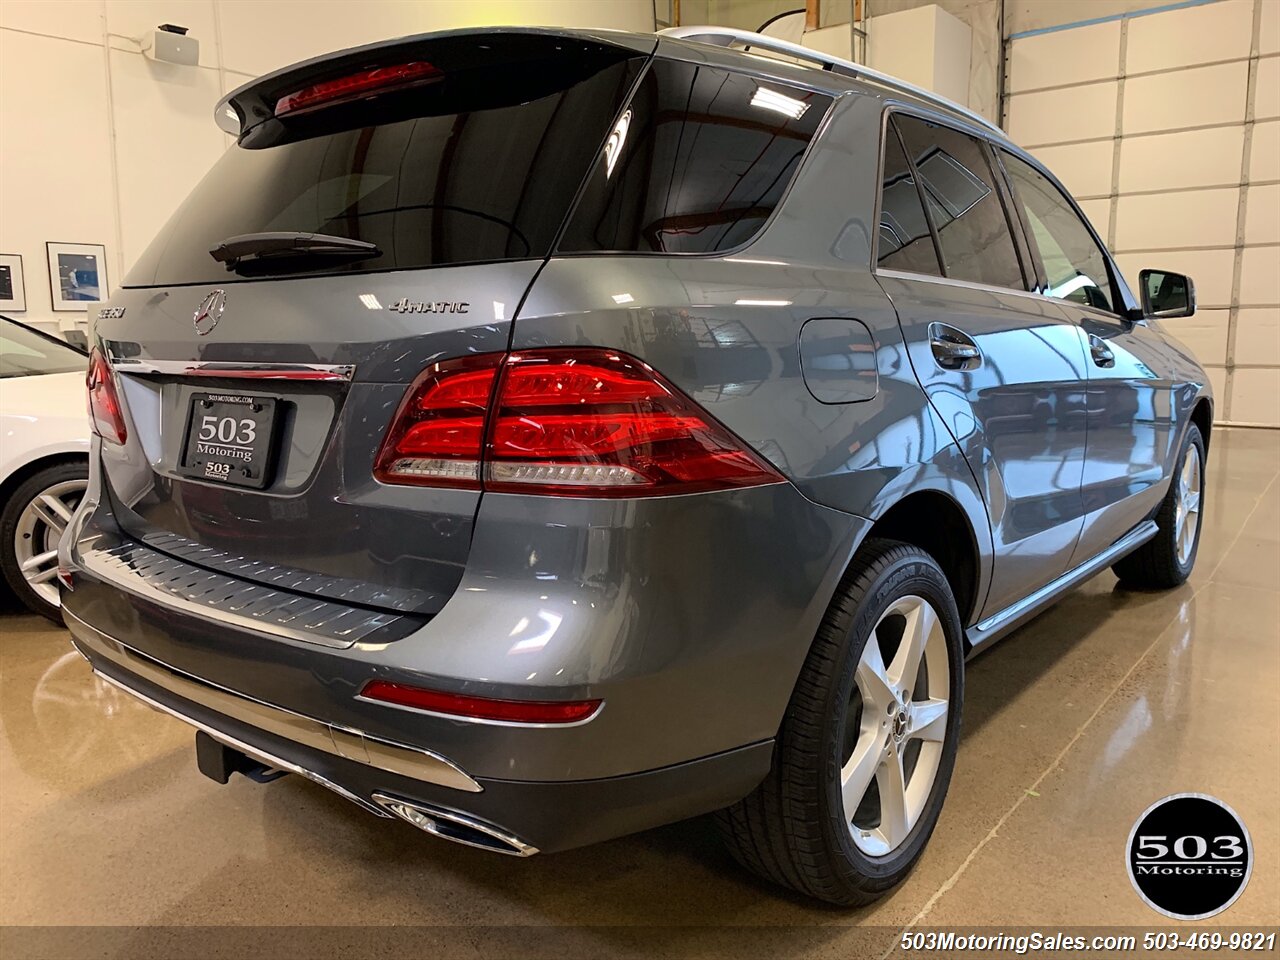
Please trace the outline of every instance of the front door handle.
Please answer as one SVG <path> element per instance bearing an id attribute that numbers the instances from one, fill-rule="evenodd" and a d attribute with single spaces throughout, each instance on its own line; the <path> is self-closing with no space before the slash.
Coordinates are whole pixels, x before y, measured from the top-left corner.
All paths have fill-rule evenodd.
<path id="1" fill-rule="evenodd" d="M 958 369 L 969 370 L 979 365 L 982 359 L 982 353 L 974 341 L 962 331 L 945 324 L 933 323 L 929 327 L 930 344 L 935 360 L 941 368 L 952 370 Z"/>
<path id="2" fill-rule="evenodd" d="M 1115 363 L 1114 354 L 1104 341 L 1091 334 L 1089 338 L 1091 358 L 1097 366 L 1105 368 L 1113 367 Z"/>

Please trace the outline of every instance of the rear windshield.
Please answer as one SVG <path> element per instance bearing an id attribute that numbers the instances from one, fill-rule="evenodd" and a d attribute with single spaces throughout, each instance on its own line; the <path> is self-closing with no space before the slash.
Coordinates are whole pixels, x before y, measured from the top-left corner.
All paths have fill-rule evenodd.
<path id="1" fill-rule="evenodd" d="M 782 198 L 833 99 L 827 95 L 706 65 L 656 59 L 610 136 L 603 161 L 594 170 L 560 247 L 561 252 L 615 251 L 669 253 L 709 253 L 737 248 L 757 234 Z"/>
<path id="2" fill-rule="evenodd" d="M 126 287 L 245 280 L 211 257 L 210 250 L 233 236 L 278 231 L 324 234 L 376 244 L 380 254 L 365 260 L 319 257 L 287 266 L 288 275 L 366 272 L 545 257 L 581 183 L 646 59 L 633 51 L 585 41 L 498 35 L 459 53 L 438 82 L 293 117 L 265 121 L 237 145 L 226 152 L 149 247 L 126 279 Z M 272 274 L 271 263 L 254 275 Z"/>

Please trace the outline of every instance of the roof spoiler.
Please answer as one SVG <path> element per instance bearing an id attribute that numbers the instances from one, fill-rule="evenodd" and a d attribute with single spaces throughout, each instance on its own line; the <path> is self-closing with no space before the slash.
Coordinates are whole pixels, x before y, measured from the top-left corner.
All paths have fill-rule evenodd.
<path id="1" fill-rule="evenodd" d="M 857 79 L 872 81 L 891 89 L 909 94 L 921 100 L 957 113 L 988 129 L 1005 136 L 1004 130 L 974 111 L 956 102 L 903 80 L 865 66 L 781 39 L 737 29 L 712 26 L 688 26 L 663 29 L 658 35 L 726 47 L 737 45 L 767 51 L 797 59 L 831 72 Z"/>
<path id="2" fill-rule="evenodd" d="M 487 41 L 504 40 L 508 58 L 517 45 L 532 55 L 560 44 L 586 46 L 601 50 L 608 48 L 641 56 L 650 56 L 657 45 L 654 36 L 602 30 L 570 30 L 529 27 L 483 27 L 434 32 L 397 38 L 355 47 L 292 64 L 246 83 L 220 99 L 213 114 L 220 129 L 237 137 L 243 146 L 256 146 L 252 132 L 267 121 L 276 120 L 279 100 L 310 86 L 420 59 L 470 68 L 483 65 Z"/>

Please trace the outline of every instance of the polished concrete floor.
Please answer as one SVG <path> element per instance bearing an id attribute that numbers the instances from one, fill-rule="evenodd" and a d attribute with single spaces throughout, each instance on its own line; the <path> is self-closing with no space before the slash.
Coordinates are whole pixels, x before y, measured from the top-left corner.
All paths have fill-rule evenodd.
<path id="1" fill-rule="evenodd" d="M 448 844 L 379 819 L 294 776 L 262 787 L 239 777 L 223 788 L 197 774 L 190 730 L 94 681 L 59 629 L 9 609 L 0 623 L 0 924 L 40 926 L 413 925 L 435 929 L 456 951 L 572 955 L 683 956 L 718 952 L 709 930 L 748 928 L 755 948 L 775 955 L 866 956 L 857 926 L 894 932 L 908 925 L 1166 925 L 1132 890 L 1123 867 L 1126 838 L 1138 814 L 1159 797 L 1186 790 L 1215 794 L 1243 815 L 1258 853 L 1252 878 L 1240 901 L 1209 924 L 1256 925 L 1280 919 L 1280 432 L 1221 430 L 1213 436 L 1202 548 L 1190 583 L 1167 593 L 1125 592 L 1110 573 L 1102 574 L 969 666 L 963 740 L 948 800 L 933 841 L 908 882 L 870 909 L 841 911 L 807 903 L 755 881 L 730 863 L 706 822 L 692 821 L 579 851 L 518 861 Z M 96 936 L 88 953 L 130 955 Z M 368 942 L 349 930 L 347 945 Z"/>

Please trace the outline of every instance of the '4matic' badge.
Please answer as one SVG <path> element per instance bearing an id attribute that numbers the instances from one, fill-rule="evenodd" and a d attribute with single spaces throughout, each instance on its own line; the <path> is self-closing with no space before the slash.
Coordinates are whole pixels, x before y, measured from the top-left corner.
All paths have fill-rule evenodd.
<path id="1" fill-rule="evenodd" d="M 417 301 L 403 298 L 388 306 L 389 311 L 405 314 L 412 313 L 441 313 L 464 314 L 469 311 L 470 302 Z"/>

